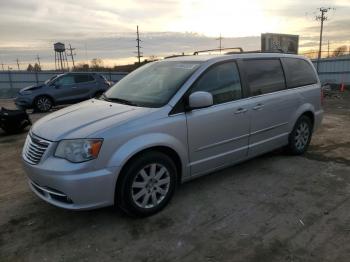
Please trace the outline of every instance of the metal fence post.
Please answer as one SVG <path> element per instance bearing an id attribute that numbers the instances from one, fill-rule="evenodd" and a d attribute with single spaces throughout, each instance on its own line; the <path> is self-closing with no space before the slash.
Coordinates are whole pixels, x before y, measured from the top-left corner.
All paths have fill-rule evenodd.
<path id="1" fill-rule="evenodd" d="M 11 96 L 8 98 L 12 98 L 13 96 L 12 92 L 13 94 L 13 88 L 12 75 L 10 70 L 8 70 L 8 75 L 10 86 L 9 96 Z"/>
<path id="2" fill-rule="evenodd" d="M 39 72 L 35 71 L 35 77 L 37 86 L 39 84 L 38 77 L 38 73 Z"/>

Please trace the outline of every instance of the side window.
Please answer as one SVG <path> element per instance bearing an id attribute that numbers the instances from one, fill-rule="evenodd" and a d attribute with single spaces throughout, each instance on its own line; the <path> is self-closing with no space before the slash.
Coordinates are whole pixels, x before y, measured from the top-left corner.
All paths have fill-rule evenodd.
<path id="1" fill-rule="evenodd" d="M 204 73 L 194 85 L 192 86 L 191 93 L 198 91 L 203 91 L 210 92 L 213 96 L 213 100 L 214 104 L 218 104 L 227 102 L 239 99 L 242 97 L 242 91 L 239 74 L 236 63 L 232 62 L 228 62 L 214 66 Z"/>
<path id="2" fill-rule="evenodd" d="M 244 66 L 247 76 L 247 80 L 249 85 L 251 96 L 259 95 L 273 92 L 285 89 L 285 82 L 284 75 L 281 64 L 279 59 L 260 59 L 258 60 L 248 60 L 244 61 Z"/>
<path id="3" fill-rule="evenodd" d="M 308 85 L 317 83 L 317 78 L 315 74 L 315 72 L 310 64 L 306 61 L 302 59 L 294 58 L 282 58 L 282 63 L 285 70 L 286 75 L 287 87 L 291 88 Z"/>
<path id="4" fill-rule="evenodd" d="M 74 75 L 75 81 L 76 83 L 80 83 L 94 81 L 94 78 L 90 75 L 86 75 L 82 74 L 80 75 Z"/>
<path id="5" fill-rule="evenodd" d="M 63 86 L 75 84 L 74 77 L 71 75 L 66 75 L 64 76 L 63 76 L 58 79 L 57 78 L 56 84 L 59 84 L 57 85 Z"/>

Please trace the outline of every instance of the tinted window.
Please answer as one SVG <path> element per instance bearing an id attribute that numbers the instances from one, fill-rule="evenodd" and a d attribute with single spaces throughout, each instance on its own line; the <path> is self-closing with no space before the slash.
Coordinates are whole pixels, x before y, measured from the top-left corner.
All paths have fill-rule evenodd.
<path id="1" fill-rule="evenodd" d="M 85 75 L 81 74 L 83 75 L 74 75 L 75 82 L 78 83 L 87 82 L 94 81 L 94 78 L 90 75 Z"/>
<path id="2" fill-rule="evenodd" d="M 302 59 L 294 58 L 282 58 L 282 62 L 286 73 L 287 86 L 290 88 L 307 85 L 316 83 L 317 79 L 314 71 L 311 65 L 306 61 Z"/>
<path id="3" fill-rule="evenodd" d="M 218 104 L 242 98 L 242 92 L 239 75 L 236 64 L 233 62 L 228 63 L 220 64 L 213 67 L 206 71 L 194 85 L 191 90 L 191 93 L 198 91 L 203 91 L 210 92 L 213 96 L 214 104 Z"/>
<path id="4" fill-rule="evenodd" d="M 75 83 L 74 78 L 72 75 L 67 75 L 60 77 L 56 80 L 55 84 L 63 86 L 67 85 L 71 85 Z"/>
<path id="5" fill-rule="evenodd" d="M 273 92 L 285 89 L 285 83 L 284 74 L 279 59 L 262 59 L 260 60 L 248 60 L 244 61 L 246 74 L 250 89 L 250 92 L 252 96 L 264 94 Z"/>

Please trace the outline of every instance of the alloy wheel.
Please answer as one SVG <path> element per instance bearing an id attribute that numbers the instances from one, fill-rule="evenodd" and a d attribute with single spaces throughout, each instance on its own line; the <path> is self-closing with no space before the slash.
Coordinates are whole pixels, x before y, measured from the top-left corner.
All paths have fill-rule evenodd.
<path id="1" fill-rule="evenodd" d="M 303 150 L 303 149 L 307 144 L 309 139 L 310 133 L 310 129 L 308 125 L 305 121 L 301 121 L 296 131 L 295 136 L 295 147 L 299 150 Z"/>
<path id="2" fill-rule="evenodd" d="M 38 109 L 41 111 L 45 112 L 49 110 L 50 109 L 52 105 L 50 99 L 46 97 L 39 97 L 36 104 Z"/>
<path id="3" fill-rule="evenodd" d="M 157 206 L 164 200 L 167 195 L 169 191 L 170 183 L 170 174 L 167 168 L 163 165 L 159 163 L 153 163 L 142 168 L 135 177 L 131 185 L 132 189 L 132 198 L 135 204 L 139 207 L 148 209 L 149 208 L 153 208 Z"/>

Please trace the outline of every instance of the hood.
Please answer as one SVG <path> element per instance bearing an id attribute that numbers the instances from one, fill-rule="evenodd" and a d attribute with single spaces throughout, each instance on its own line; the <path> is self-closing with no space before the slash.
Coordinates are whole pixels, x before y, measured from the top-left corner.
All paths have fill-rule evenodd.
<path id="1" fill-rule="evenodd" d="M 33 126 L 31 130 L 35 135 L 51 141 L 57 141 L 64 139 L 86 138 L 95 133 L 104 130 L 109 127 L 114 126 L 118 126 L 128 121 L 133 120 L 155 109 L 138 107 L 109 102 L 100 100 L 94 99 L 70 106 L 50 114 L 37 121 Z"/>
<path id="2" fill-rule="evenodd" d="M 20 93 L 27 91 L 31 91 L 42 88 L 44 85 L 34 85 L 30 86 L 20 89 Z"/>

